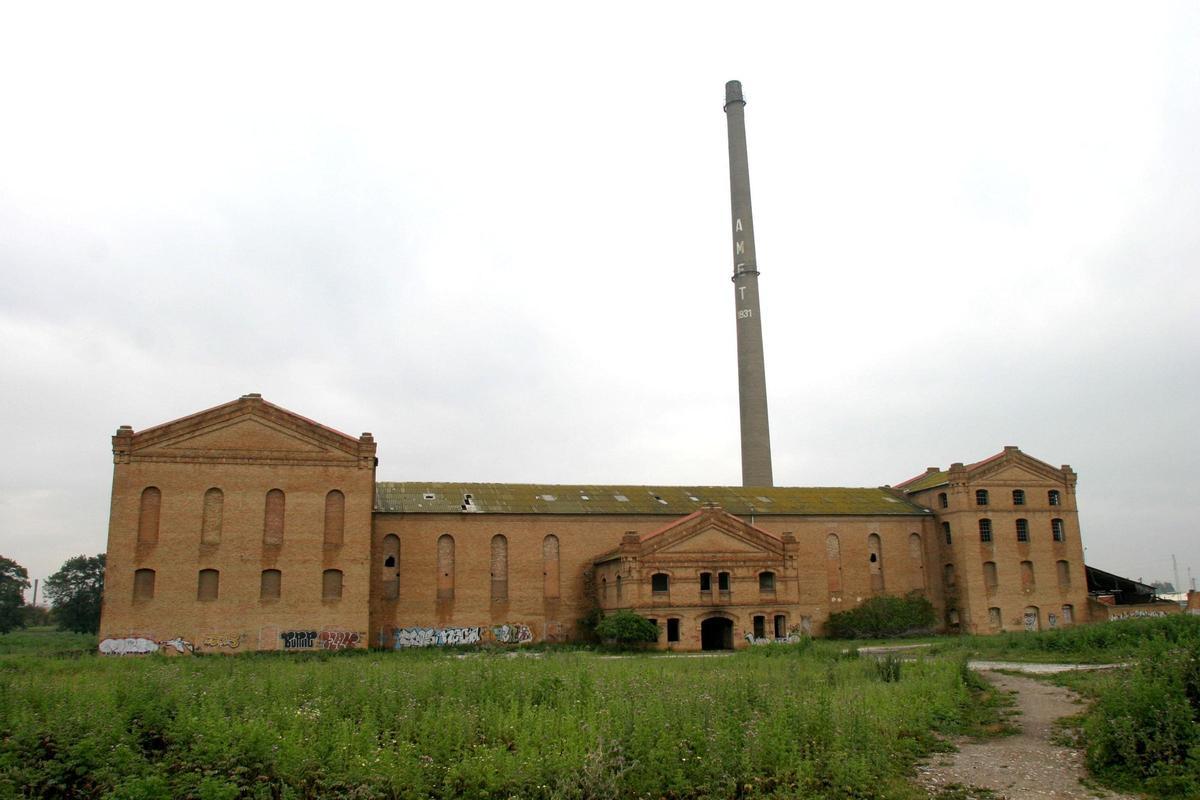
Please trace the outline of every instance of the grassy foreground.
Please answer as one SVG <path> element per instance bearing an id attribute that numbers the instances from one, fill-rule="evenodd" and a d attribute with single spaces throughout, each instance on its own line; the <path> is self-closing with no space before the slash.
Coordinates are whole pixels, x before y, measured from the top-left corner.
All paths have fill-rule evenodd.
<path id="1" fill-rule="evenodd" d="M 344 654 L 330 658 L 262 655 L 227 658 L 0 657 L 0 796 L 159 798 L 310 797 L 734 798 L 741 797 L 912 798 L 914 793 L 903 778 L 915 757 L 939 745 L 934 734 L 961 731 L 978 713 L 962 663 L 942 658 L 903 665 L 898 682 L 870 661 L 819 644 L 763 648 L 722 658 L 609 658 L 578 652 L 526 655 L 419 652 Z"/>

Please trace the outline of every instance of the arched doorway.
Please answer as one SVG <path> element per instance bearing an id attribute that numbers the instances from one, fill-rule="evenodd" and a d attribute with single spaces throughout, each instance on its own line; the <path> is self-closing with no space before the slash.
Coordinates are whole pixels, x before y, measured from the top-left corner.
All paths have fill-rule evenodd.
<path id="1" fill-rule="evenodd" d="M 702 650 L 726 650 L 733 649 L 733 624 L 731 620 L 721 617 L 712 617 L 701 622 L 701 642 Z"/>

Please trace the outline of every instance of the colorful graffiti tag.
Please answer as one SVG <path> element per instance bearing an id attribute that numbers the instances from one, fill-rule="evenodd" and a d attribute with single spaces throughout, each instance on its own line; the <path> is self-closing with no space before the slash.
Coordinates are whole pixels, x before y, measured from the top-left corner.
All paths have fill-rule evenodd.
<path id="1" fill-rule="evenodd" d="M 527 625 L 519 624 L 506 624 L 498 626 L 492 627 L 491 631 L 495 642 L 505 644 L 525 644 L 533 641 L 533 634 Z"/>
<path id="2" fill-rule="evenodd" d="M 99 653 L 107 655 L 139 655 L 152 653 L 169 648 L 174 650 L 178 653 L 191 653 L 195 650 L 192 644 L 181 637 L 165 640 L 157 640 L 143 636 L 132 636 L 120 638 L 109 638 L 102 640 L 99 644 Z"/>
<path id="3" fill-rule="evenodd" d="M 534 642 L 534 635 L 529 626 L 524 624 L 507 623 L 488 628 L 482 627 L 415 627 L 397 628 L 392 631 L 392 645 L 394 649 L 492 644 L 519 645 Z"/>
<path id="4" fill-rule="evenodd" d="M 321 649 L 337 651 L 357 646 L 365 638 L 356 631 L 324 630 L 319 633 L 317 641 L 318 645 Z"/>
<path id="5" fill-rule="evenodd" d="M 237 634 L 210 634 L 205 636 L 201 641 L 201 646 L 205 648 L 226 648 L 237 649 L 241 644 L 244 634 L 239 633 Z"/>

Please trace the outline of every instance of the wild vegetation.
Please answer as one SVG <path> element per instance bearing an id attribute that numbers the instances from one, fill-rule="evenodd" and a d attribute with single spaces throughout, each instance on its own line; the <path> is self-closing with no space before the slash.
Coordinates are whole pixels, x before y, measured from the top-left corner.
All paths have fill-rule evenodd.
<path id="1" fill-rule="evenodd" d="M 972 722 L 971 687 L 959 663 L 949 658 L 910 663 L 886 681 L 872 659 L 859 659 L 834 647 L 809 644 L 762 647 L 726 658 L 601 657 L 592 653 L 414 652 L 295 656 L 139 658 L 0 656 L 0 796 L 113 797 L 516 797 L 547 798 L 636 797 L 712 798 L 738 797 L 911 798 L 913 791 L 903 777 L 914 759 Z"/>
<path id="2" fill-rule="evenodd" d="M 929 600 L 921 592 L 913 592 L 903 596 L 883 595 L 871 598 L 851 610 L 831 614 L 825 625 L 826 634 L 834 638 L 852 639 L 905 636 L 930 633 L 935 628 L 935 612 Z"/>

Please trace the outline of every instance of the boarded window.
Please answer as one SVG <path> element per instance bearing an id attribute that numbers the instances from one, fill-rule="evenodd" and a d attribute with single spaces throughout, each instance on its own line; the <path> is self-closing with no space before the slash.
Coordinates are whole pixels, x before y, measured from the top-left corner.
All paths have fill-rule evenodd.
<path id="1" fill-rule="evenodd" d="M 266 495 L 263 532 L 263 545 L 274 546 L 282 545 L 284 528 L 285 496 L 280 489 L 272 489 Z"/>
<path id="2" fill-rule="evenodd" d="M 1069 625 L 1073 624 L 1073 605 L 1069 604 L 1062 605 L 1062 620 L 1064 625 Z"/>
<path id="3" fill-rule="evenodd" d="M 1022 615 L 1023 627 L 1028 631 L 1036 631 L 1040 629 L 1040 611 L 1038 607 L 1034 606 L 1030 606 L 1025 608 Z"/>
<path id="4" fill-rule="evenodd" d="M 980 519 L 978 523 L 980 540 L 983 543 L 992 543 L 992 523 L 990 519 Z"/>
<path id="5" fill-rule="evenodd" d="M 1057 490 L 1048 490 L 1048 504 L 1052 506 L 1059 506 L 1061 503 L 1061 493 Z"/>
<path id="6" fill-rule="evenodd" d="M 143 490 L 140 500 L 138 524 L 138 536 L 137 540 L 140 545 L 158 542 L 161 499 L 161 491 L 156 487 L 150 486 Z"/>
<path id="7" fill-rule="evenodd" d="M 493 602 L 505 602 L 508 598 L 508 546 L 506 536 L 497 534 L 491 538 L 490 556 L 491 598 Z"/>
<path id="8" fill-rule="evenodd" d="M 455 542 L 452 536 L 444 534 L 437 540 L 437 599 L 442 600 L 453 599 L 455 586 Z"/>
<path id="9" fill-rule="evenodd" d="M 879 593 L 884 591 L 884 578 L 880 536 L 876 533 L 870 533 L 867 541 L 868 549 L 868 562 L 871 581 L 871 588 L 873 592 Z"/>
<path id="10" fill-rule="evenodd" d="M 268 569 L 261 572 L 260 587 L 260 600 L 265 601 L 272 601 L 279 600 L 281 595 L 281 571 L 276 569 Z"/>
<path id="11" fill-rule="evenodd" d="M 998 607 L 989 607 L 988 612 L 989 626 L 994 630 L 999 630 L 1002 626 L 1002 618 L 1001 609 Z"/>
<path id="12" fill-rule="evenodd" d="M 718 588 L 719 592 L 730 592 L 731 588 L 731 577 L 729 572 L 720 572 L 718 575 Z"/>
<path id="13" fill-rule="evenodd" d="M 202 518 L 201 543 L 207 545 L 214 545 L 219 543 L 221 538 L 223 522 L 223 493 L 221 489 L 214 487 L 206 491 L 204 497 Z"/>
<path id="14" fill-rule="evenodd" d="M 1071 579 L 1069 563 L 1065 560 L 1058 560 L 1056 563 L 1058 585 L 1063 588 L 1068 588 L 1071 584 Z"/>
<path id="15" fill-rule="evenodd" d="M 384 600 L 398 600 L 399 585 L 400 541 L 396 534 L 389 534 L 383 538 L 383 559 L 380 576 L 382 588 L 382 595 Z"/>
<path id="16" fill-rule="evenodd" d="M 154 598 L 156 572 L 152 569 L 137 569 L 134 574 L 134 590 L 133 597 L 134 601 L 145 601 Z"/>
<path id="17" fill-rule="evenodd" d="M 667 593 L 669 590 L 669 575 L 665 573 L 655 573 L 652 577 L 652 592 L 657 593 Z"/>
<path id="18" fill-rule="evenodd" d="M 344 494 L 338 490 L 334 490 L 327 493 L 325 500 L 324 533 L 324 544 L 331 546 L 342 545 L 344 536 L 344 522 L 345 500 Z"/>
<path id="19" fill-rule="evenodd" d="M 759 584 L 760 592 L 765 593 L 774 593 L 776 590 L 775 573 L 771 572 L 763 572 L 759 574 Z"/>
<path id="20" fill-rule="evenodd" d="M 840 548 L 840 541 L 837 535 L 832 533 L 827 536 L 826 543 L 826 565 L 828 590 L 830 594 L 836 594 L 842 592 L 843 588 Z"/>
<path id="21" fill-rule="evenodd" d="M 1017 540 L 1020 543 L 1029 543 L 1029 532 L 1028 521 L 1025 519 L 1017 519 L 1015 524 L 1016 528 Z"/>
<path id="22" fill-rule="evenodd" d="M 669 618 L 667 621 L 667 642 L 680 642 L 680 620 L 677 618 Z"/>
<path id="23" fill-rule="evenodd" d="M 944 565 L 943 572 L 945 586 L 949 589 L 956 587 L 956 572 L 953 564 L 948 563 Z"/>
<path id="24" fill-rule="evenodd" d="M 214 601 L 218 599 L 219 593 L 219 571 L 214 569 L 204 569 L 199 571 L 198 578 L 197 601 Z"/>
<path id="25" fill-rule="evenodd" d="M 342 598 L 343 578 L 342 570 L 332 569 L 323 570 L 322 579 L 322 600 L 338 600 Z"/>
<path id="26" fill-rule="evenodd" d="M 700 592 L 711 592 L 712 588 L 712 584 L 711 580 L 712 576 L 710 572 L 704 572 L 699 575 Z"/>
<path id="27" fill-rule="evenodd" d="M 922 540 L 918 533 L 914 532 L 909 535 L 909 546 L 910 564 L 912 571 L 914 589 L 922 590 L 926 588 L 926 579 L 924 563 L 924 554 Z"/>
<path id="28" fill-rule="evenodd" d="M 1065 542 L 1065 529 L 1063 520 L 1057 518 L 1051 520 L 1052 530 L 1052 537 L 1055 542 Z"/>
<path id="29" fill-rule="evenodd" d="M 774 635 L 776 639 L 784 639 L 787 637 L 786 622 L 786 616 L 781 614 L 774 616 Z"/>
<path id="30" fill-rule="evenodd" d="M 991 560 L 983 563 L 984 582 L 985 586 L 989 592 L 997 589 L 999 584 L 998 579 L 997 564 Z"/>
<path id="31" fill-rule="evenodd" d="M 560 568 L 559 563 L 560 551 L 558 537 L 552 534 L 546 536 L 543 540 L 542 552 L 543 562 L 543 594 L 546 599 L 556 599 L 560 597 Z"/>
<path id="32" fill-rule="evenodd" d="M 759 615 L 753 616 L 753 638 L 757 640 L 764 639 L 766 638 L 766 620 L 765 616 Z"/>
<path id="33" fill-rule="evenodd" d="M 1030 589 L 1034 587 L 1035 583 L 1034 569 L 1032 561 L 1025 560 L 1021 562 L 1020 566 L 1022 587 L 1026 589 Z"/>

